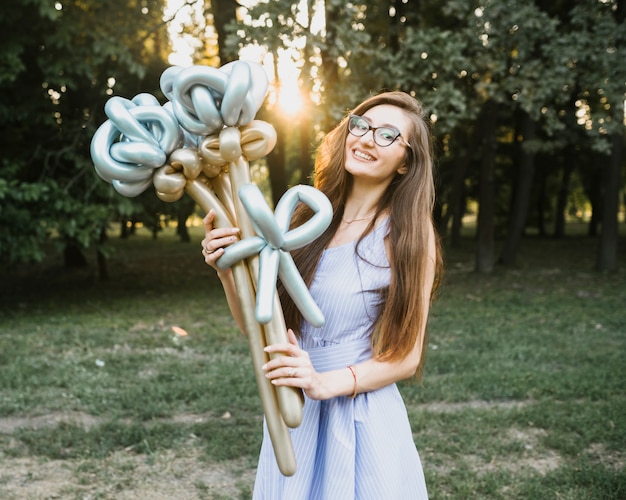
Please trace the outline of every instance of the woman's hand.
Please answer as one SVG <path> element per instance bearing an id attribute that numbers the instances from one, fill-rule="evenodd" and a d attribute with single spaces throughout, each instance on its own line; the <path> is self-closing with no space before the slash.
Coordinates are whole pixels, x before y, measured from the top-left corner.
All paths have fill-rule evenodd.
<path id="1" fill-rule="evenodd" d="M 224 254 L 224 248 L 234 243 L 238 240 L 240 229 L 236 227 L 224 228 L 214 228 L 215 210 L 210 210 L 203 220 L 205 231 L 205 238 L 201 241 L 203 255 L 207 264 L 215 269 L 219 273 L 224 271 L 217 267 L 216 261 Z"/>
<path id="2" fill-rule="evenodd" d="M 206 263 L 217 271 L 217 275 L 223 286 L 227 301 L 229 307 L 233 317 L 241 331 L 245 332 L 243 315 L 240 307 L 240 303 L 236 285 L 233 273 L 231 269 L 222 269 L 218 267 L 216 262 L 224 253 L 224 248 L 236 242 L 240 231 L 239 228 L 234 227 L 226 228 L 214 228 L 215 211 L 211 209 L 203 220 L 205 231 L 205 238 L 201 241 L 203 255 Z"/>
<path id="3" fill-rule="evenodd" d="M 295 333 L 288 328 L 288 337 L 289 343 L 281 344 L 274 344 L 266 347 L 265 351 L 270 354 L 279 353 L 284 355 L 274 357 L 262 367 L 271 383 L 278 386 L 288 386 L 301 388 L 309 398 L 318 400 L 327 399 L 332 396 L 326 384 L 324 375 L 317 372 L 314 368 L 307 352 L 299 348 Z"/>

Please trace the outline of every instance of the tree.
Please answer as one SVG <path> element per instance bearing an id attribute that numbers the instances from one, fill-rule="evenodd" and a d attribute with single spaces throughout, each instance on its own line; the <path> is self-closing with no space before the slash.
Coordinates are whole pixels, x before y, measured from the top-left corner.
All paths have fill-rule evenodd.
<path id="1" fill-rule="evenodd" d="M 503 83 L 513 105 L 513 118 L 518 122 L 514 126 L 514 142 L 518 146 L 511 195 L 507 232 L 500 258 L 501 264 L 514 265 L 528 219 L 534 178 L 536 153 L 554 147 L 551 141 L 541 141 L 540 134 L 546 139 L 564 126 L 556 117 L 556 113 L 547 111 L 564 105 L 562 89 L 572 81 L 561 51 L 555 49 L 554 44 L 560 44 L 556 20 L 550 17 L 530 2 L 517 10 L 510 18 L 511 28 L 506 50 L 509 55 L 509 75 Z"/>
<path id="2" fill-rule="evenodd" d="M 459 243 L 463 217 L 466 207 L 467 189 L 466 182 L 473 164 L 478 164 L 481 156 L 478 146 L 482 140 L 477 122 L 480 111 L 484 104 L 484 97 L 475 90 L 477 74 L 472 73 L 474 51 L 469 42 L 467 19 L 470 13 L 465 10 L 449 12 L 433 4 L 421 14 L 420 19 L 407 28 L 401 51 L 392 56 L 388 65 L 390 69 L 388 80 L 398 88 L 413 93 L 423 102 L 426 114 L 431 118 L 433 132 L 440 147 L 438 165 L 441 181 L 436 195 L 444 206 L 440 230 L 444 236 L 451 222 L 451 244 Z M 440 26 L 430 25 L 431 19 L 437 19 Z"/>
<path id="3" fill-rule="evenodd" d="M 363 96 L 385 89 L 400 89 L 412 93 L 422 101 L 436 137 L 441 177 L 437 195 L 443 231 L 451 224 L 453 240 L 458 241 L 468 198 L 478 204 L 476 270 L 489 273 L 495 264 L 495 238 L 505 236 L 500 262 L 513 266 L 530 220 L 535 221 L 542 235 L 548 207 L 556 206 L 556 232 L 563 231 L 570 179 L 598 179 L 599 168 L 592 164 L 585 165 L 583 159 L 605 153 L 606 174 L 598 197 L 589 181 L 586 190 L 590 199 L 604 200 L 605 208 L 594 202 L 594 222 L 604 216 L 601 246 L 615 256 L 617 200 L 621 184 L 623 136 L 623 111 L 625 59 L 621 54 L 624 36 L 622 3 L 612 0 L 569 2 L 565 0 L 478 0 L 467 2 L 430 0 L 377 2 L 372 0 L 346 4 L 332 0 L 316 3 L 279 0 L 251 7 L 244 27 L 238 25 L 242 44 L 256 43 L 275 56 L 283 50 L 292 49 L 293 64 L 313 92 L 308 93 L 318 105 L 312 128 L 319 136 Z M 324 21 L 318 32 L 310 23 L 314 9 Z M 279 161 L 271 170 L 280 179 Z M 276 159 L 290 149 L 286 144 Z"/>
<path id="4" fill-rule="evenodd" d="M 626 83 L 624 77 L 626 73 L 626 7 L 623 2 L 612 1 L 608 2 L 583 3 L 572 10 L 572 28 L 585 33 L 596 50 L 584 52 L 580 57 L 580 80 L 585 99 L 590 108 L 590 123 L 589 132 L 594 135 L 596 149 L 605 153 L 607 157 L 603 162 L 602 175 L 602 227 L 596 259 L 596 269 L 603 271 L 616 270 L 618 263 L 618 223 L 619 193 L 622 186 L 621 173 L 623 166 L 624 128 L 624 102 L 626 90 Z"/>
<path id="5" fill-rule="evenodd" d="M 263 47 L 273 60 L 274 68 L 271 95 L 262 115 L 284 133 L 278 135 L 279 141 L 275 150 L 268 159 L 274 200 L 278 199 L 287 188 L 291 179 L 306 181 L 311 170 L 311 150 L 314 142 L 319 138 L 314 135 L 327 130 L 337 122 L 351 104 L 356 104 L 365 91 L 352 83 L 352 75 L 346 69 L 350 60 L 356 57 L 361 41 L 369 39 L 362 29 L 352 29 L 360 14 L 360 6 L 333 1 L 321 2 L 296 2 L 288 0 L 281 0 L 273 2 L 256 4 L 246 10 L 245 23 L 231 26 L 231 33 L 237 33 L 239 46 L 252 45 Z M 281 75 L 278 70 L 279 58 L 281 63 L 291 60 L 292 70 L 299 72 L 300 91 L 303 97 L 303 108 L 297 117 L 285 116 L 279 105 L 280 97 L 278 93 L 282 87 Z M 298 119 L 299 141 L 296 165 L 287 166 L 289 145 L 281 141 L 288 135 L 283 131 L 295 129 L 294 124 L 285 122 Z M 322 21 L 317 24 L 312 23 L 314 18 Z M 312 102 L 318 102 L 320 106 L 314 107 Z"/>
<path id="6" fill-rule="evenodd" d="M 55 240 L 65 252 L 67 265 L 80 264 L 82 250 L 101 241 L 102 231 L 115 209 L 115 196 L 110 187 L 96 176 L 89 154 L 89 144 L 95 128 L 104 120 L 103 107 L 109 96 L 116 92 L 126 96 L 158 87 L 158 79 L 169 47 L 162 17 L 162 0 L 146 0 L 140 4 L 124 0 L 101 2 L 90 0 L 51 3 L 45 0 L 16 0 L 3 8 L 0 14 L 0 52 L 3 63 L 0 75 L 0 133 L 7 139 L 0 171 L 0 190 L 1 208 L 0 257 L 13 262 L 39 260 L 43 255 L 42 247 L 53 232 L 59 236 Z"/>
<path id="7" fill-rule="evenodd" d="M 235 0 L 211 0 L 211 9 L 213 20 L 213 24 L 217 33 L 217 38 L 218 54 L 220 61 L 220 66 L 237 59 L 237 53 L 231 48 L 227 42 L 228 32 L 228 26 L 237 22 L 237 13 L 238 2 Z"/>
<path id="8" fill-rule="evenodd" d="M 560 15 L 563 25 L 559 39 L 563 47 L 561 52 L 567 55 L 573 81 L 569 87 L 570 93 L 567 117 L 576 114 L 578 127 L 572 126 L 570 117 L 568 148 L 576 150 L 577 160 L 593 210 L 589 231 L 589 235 L 596 235 L 598 226 L 601 226 L 596 262 L 597 270 L 611 270 L 617 268 L 618 254 L 618 227 L 619 195 L 622 187 L 621 172 L 623 168 L 624 126 L 624 100 L 626 96 L 626 59 L 624 55 L 626 42 L 625 17 L 626 8 L 623 2 L 609 0 L 590 2 L 577 2 L 568 9 L 563 10 Z M 566 166 L 563 179 L 566 183 L 570 176 L 571 166 Z M 559 221 L 557 232 L 562 233 L 563 222 Z M 581 157 L 589 159 L 585 165 L 580 162 Z M 560 205 L 562 210 L 563 202 L 561 197 Z"/>
<path id="9" fill-rule="evenodd" d="M 494 185 L 499 177 L 515 178 L 508 173 L 504 155 L 514 159 L 517 175 L 510 190 L 498 189 L 497 196 L 510 191 L 508 215 L 509 222 L 501 262 L 513 265 L 527 223 L 532 190 L 535 156 L 540 152 L 544 157 L 567 158 L 563 151 L 583 147 L 588 143 L 596 150 L 608 151 L 607 122 L 616 130 L 614 145 L 623 145 L 623 125 L 619 108 L 624 98 L 624 79 L 612 77 L 626 72 L 617 52 L 624 30 L 610 20 L 620 18 L 617 2 L 581 2 L 573 6 L 568 2 L 497 1 L 493 0 L 463 4 L 459 2 L 420 2 L 419 28 L 409 27 L 399 52 L 391 58 L 391 80 L 405 90 L 414 91 L 436 119 L 435 129 L 443 146 L 441 168 L 454 168 L 455 172 L 441 171 L 450 184 L 440 194 L 445 200 L 444 222 L 462 214 L 465 176 L 470 175 L 472 149 L 464 149 L 471 130 L 478 132 L 470 141 L 483 169 L 478 194 L 479 210 L 477 252 L 477 269 L 490 270 L 493 266 L 489 259 L 492 252 L 497 225 L 491 218 L 498 216 L 499 200 L 493 198 L 489 185 Z M 615 173 L 621 167 L 614 167 L 606 177 L 611 190 L 608 228 L 616 228 L 617 194 L 620 182 Z M 581 144 L 579 133 L 571 117 L 589 108 L 589 139 Z M 489 113 L 485 109 L 497 109 L 500 119 L 497 127 L 485 126 Z M 566 186 L 571 175 L 571 165 L 565 165 L 563 179 Z M 504 146 L 512 141 L 519 146 L 510 152 Z M 560 209 L 563 214 L 566 198 L 561 196 Z M 486 131 L 497 135 L 491 140 L 483 135 Z M 616 158 L 611 165 L 622 165 L 623 161 Z M 476 110 L 484 110 L 477 123 Z M 610 108 L 616 114 L 612 117 L 605 112 Z M 493 171 L 487 167 L 493 157 Z M 492 155 L 495 146 L 499 156 Z M 539 180 L 546 179 L 543 171 Z"/>

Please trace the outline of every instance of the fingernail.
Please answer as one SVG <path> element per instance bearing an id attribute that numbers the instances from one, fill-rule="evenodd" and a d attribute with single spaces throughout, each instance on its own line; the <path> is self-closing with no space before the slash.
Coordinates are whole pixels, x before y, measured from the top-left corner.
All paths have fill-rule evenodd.
<path id="1" fill-rule="evenodd" d="M 261 370 L 266 370 L 267 368 L 267 364 L 264 364 L 261 368 L 263 369 Z"/>

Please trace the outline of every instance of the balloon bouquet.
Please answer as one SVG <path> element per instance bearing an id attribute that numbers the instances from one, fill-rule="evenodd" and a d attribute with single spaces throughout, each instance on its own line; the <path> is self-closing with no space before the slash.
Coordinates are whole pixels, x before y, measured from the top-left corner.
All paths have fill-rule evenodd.
<path id="1" fill-rule="evenodd" d="M 295 457 L 288 429 L 301 425 L 303 398 L 300 389 L 273 386 L 266 378 L 261 367 L 267 360 L 265 345 L 287 342 L 286 327 L 276 290 L 276 281 L 278 276 L 307 321 L 318 327 L 324 324 L 323 315 L 313 300 L 289 253 L 319 237 L 331 222 L 332 210 L 329 200 L 319 191 L 309 186 L 295 186 L 285 193 L 272 212 L 259 188 L 250 181 L 249 162 L 267 155 L 276 145 L 276 132 L 269 123 L 254 119 L 266 96 L 269 81 L 261 66 L 247 61 L 234 61 L 218 69 L 204 66 L 170 67 L 163 72 L 160 81 L 161 90 L 169 101 L 163 107 L 152 94 L 142 93 L 130 100 L 113 96 L 105 105 L 106 120 L 92 137 L 91 154 L 98 175 L 112 184 L 116 191 L 127 197 L 137 196 L 152 185 L 161 201 L 174 202 L 187 193 L 206 214 L 211 208 L 216 211 L 215 227 L 239 227 L 242 240 L 228 247 L 217 263 L 221 268 L 232 267 L 259 392 L 278 466 L 284 475 L 294 475 L 296 468 Z M 313 210 L 313 216 L 301 226 L 289 230 L 290 221 L 296 206 L 303 201 Z"/>

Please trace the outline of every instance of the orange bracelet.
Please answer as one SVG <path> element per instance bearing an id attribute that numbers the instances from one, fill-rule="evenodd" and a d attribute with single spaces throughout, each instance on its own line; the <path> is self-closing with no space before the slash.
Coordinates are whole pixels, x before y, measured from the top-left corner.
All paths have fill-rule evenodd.
<path id="1" fill-rule="evenodd" d="M 350 371 L 353 377 L 354 381 L 354 389 L 352 395 L 350 396 L 349 397 L 354 399 L 357 395 L 357 379 L 356 372 L 354 366 L 350 365 L 346 366 Z"/>

